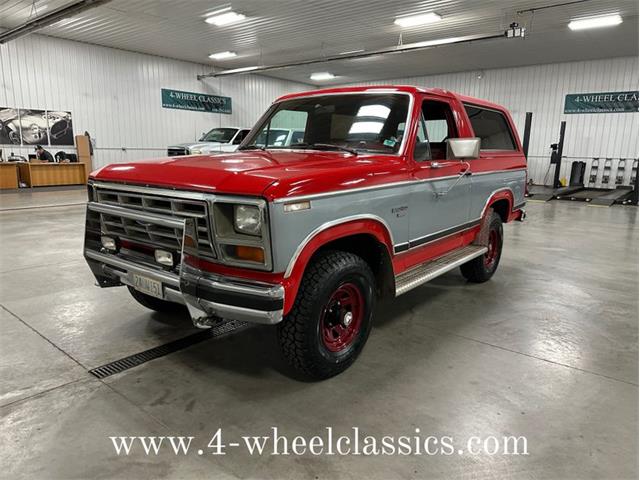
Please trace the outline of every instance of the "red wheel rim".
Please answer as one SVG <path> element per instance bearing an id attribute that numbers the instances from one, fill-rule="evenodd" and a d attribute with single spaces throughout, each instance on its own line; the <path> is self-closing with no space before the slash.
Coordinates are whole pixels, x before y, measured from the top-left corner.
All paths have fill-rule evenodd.
<path id="1" fill-rule="evenodd" d="M 488 246 L 487 244 L 488 250 L 484 257 L 484 261 L 486 269 L 491 269 L 494 265 L 497 259 L 499 250 L 499 238 L 497 230 L 491 230 L 489 235 Z"/>
<path id="2" fill-rule="evenodd" d="M 356 338 L 361 326 L 364 313 L 364 301 L 363 296 L 359 288 L 352 283 L 346 283 L 339 286 L 332 294 L 322 310 L 320 322 L 320 328 L 324 345 L 330 352 L 339 352 L 350 346 Z"/>

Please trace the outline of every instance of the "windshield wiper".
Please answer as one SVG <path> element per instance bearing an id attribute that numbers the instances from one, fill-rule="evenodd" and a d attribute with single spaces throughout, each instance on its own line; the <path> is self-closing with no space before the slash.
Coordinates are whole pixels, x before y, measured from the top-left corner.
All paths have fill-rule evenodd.
<path id="1" fill-rule="evenodd" d="M 338 145 L 326 143 L 314 143 L 310 144 L 304 143 L 299 143 L 292 146 L 293 147 L 297 147 L 317 149 L 334 149 L 344 151 L 356 156 L 358 155 L 358 152 L 354 149 L 349 148 Z"/>

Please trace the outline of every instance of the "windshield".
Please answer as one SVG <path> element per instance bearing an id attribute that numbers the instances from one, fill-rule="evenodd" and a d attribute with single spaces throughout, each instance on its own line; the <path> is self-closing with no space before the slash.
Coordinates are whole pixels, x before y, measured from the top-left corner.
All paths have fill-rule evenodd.
<path id="1" fill-rule="evenodd" d="M 206 142 L 213 142 L 226 143 L 230 142 L 233 137 L 238 130 L 234 128 L 214 128 L 207 133 L 202 136 L 199 141 Z"/>
<path id="2" fill-rule="evenodd" d="M 342 94 L 307 97 L 284 101 L 274 105 L 259 128 L 244 142 L 241 148 L 314 148 L 314 145 L 326 150 L 332 146 L 349 148 L 355 151 L 390 153 L 397 152 L 401 144 L 408 112 L 409 96 L 404 94 L 382 93 Z"/>

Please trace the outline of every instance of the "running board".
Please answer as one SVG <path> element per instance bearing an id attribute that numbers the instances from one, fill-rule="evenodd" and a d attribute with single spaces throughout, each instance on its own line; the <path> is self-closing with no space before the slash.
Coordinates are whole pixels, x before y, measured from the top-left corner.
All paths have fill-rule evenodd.
<path id="1" fill-rule="evenodd" d="M 457 249 L 439 258 L 426 262 L 396 276 L 396 296 L 403 294 L 429 281 L 486 253 L 488 249 L 484 246 L 474 245 L 468 245 L 468 246 Z"/>

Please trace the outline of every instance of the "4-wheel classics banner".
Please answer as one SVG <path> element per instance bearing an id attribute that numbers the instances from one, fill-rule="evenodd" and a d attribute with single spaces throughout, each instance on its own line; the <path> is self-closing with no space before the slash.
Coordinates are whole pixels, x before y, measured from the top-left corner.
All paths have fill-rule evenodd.
<path id="1" fill-rule="evenodd" d="M 161 89 L 162 99 L 162 108 L 178 109 L 203 112 L 207 112 L 228 114 L 232 114 L 232 99 L 228 97 L 167 89 Z"/>
<path id="2" fill-rule="evenodd" d="M 567 94 L 565 98 L 564 113 L 567 114 L 610 113 L 638 112 L 639 106 L 638 95 L 638 91 L 628 91 L 624 92 L 609 92 L 591 93 Z"/>

